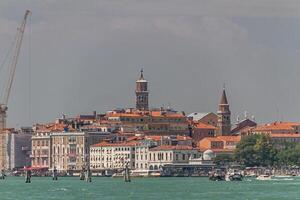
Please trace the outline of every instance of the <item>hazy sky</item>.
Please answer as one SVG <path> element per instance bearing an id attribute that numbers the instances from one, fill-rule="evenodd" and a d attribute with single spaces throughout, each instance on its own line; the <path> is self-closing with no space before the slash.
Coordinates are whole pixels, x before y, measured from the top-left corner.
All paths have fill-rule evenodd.
<path id="1" fill-rule="evenodd" d="M 3 61 L 26 9 L 30 9 L 33 13 L 26 31 L 9 104 L 8 119 L 9 126 L 21 126 L 36 122 L 44 122 L 53 120 L 64 113 L 70 116 L 80 113 L 90 113 L 94 110 L 104 112 L 116 107 L 134 107 L 134 87 L 140 68 L 144 68 L 145 76 L 150 81 L 150 105 L 154 107 L 171 104 L 175 109 L 187 112 L 201 112 L 216 111 L 220 97 L 223 83 L 226 83 L 227 93 L 234 119 L 246 110 L 260 122 L 267 122 L 275 120 L 283 120 L 300 121 L 300 1 L 282 0 L 235 0 L 95 0 L 21 0 L 0 0 L 0 64 Z M 3 81 L 4 69 L 0 73 Z"/>

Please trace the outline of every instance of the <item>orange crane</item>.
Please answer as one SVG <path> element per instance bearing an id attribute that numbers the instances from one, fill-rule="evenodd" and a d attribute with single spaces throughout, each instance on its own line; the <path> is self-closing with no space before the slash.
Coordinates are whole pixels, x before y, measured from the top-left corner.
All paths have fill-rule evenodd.
<path id="1" fill-rule="evenodd" d="M 16 37 L 14 43 L 14 47 L 12 51 L 12 56 L 8 67 L 8 78 L 6 83 L 5 84 L 4 88 L 3 99 L 1 103 L 0 104 L 0 129 L 1 133 L 0 142 L 1 147 L 0 148 L 0 167 L 1 169 L 5 169 L 6 153 L 5 131 L 6 127 L 6 113 L 8 108 L 7 106 L 12 86 L 15 74 L 17 64 L 23 39 L 24 34 L 27 20 L 28 16 L 32 13 L 30 12 L 32 11 L 26 10 L 22 23 L 21 23 L 20 27 L 17 28 L 17 32 Z"/>

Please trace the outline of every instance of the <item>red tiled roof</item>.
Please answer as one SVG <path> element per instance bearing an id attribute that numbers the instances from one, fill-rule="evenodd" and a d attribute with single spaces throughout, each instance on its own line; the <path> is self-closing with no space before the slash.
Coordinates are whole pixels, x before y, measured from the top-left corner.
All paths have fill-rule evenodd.
<path id="1" fill-rule="evenodd" d="M 241 140 L 241 136 L 217 136 L 218 139 L 225 141 L 230 141 L 239 142 Z"/>
<path id="2" fill-rule="evenodd" d="M 172 150 L 192 150 L 194 149 L 190 146 L 184 145 L 178 145 L 174 146 L 168 145 L 162 145 L 164 146 L 160 146 L 152 148 L 151 147 L 151 151 L 157 151 Z"/>
<path id="3" fill-rule="evenodd" d="M 114 143 L 103 142 L 96 144 L 90 146 L 92 147 L 117 147 L 121 146 L 119 147 L 126 146 L 135 146 L 135 145 L 139 143 L 137 142 L 122 142 Z"/>
<path id="4" fill-rule="evenodd" d="M 300 138 L 300 134 L 288 133 L 273 133 L 275 134 L 270 134 L 270 137 L 273 138 Z"/>
<path id="5" fill-rule="evenodd" d="M 252 130 L 255 132 L 256 131 L 276 131 L 280 130 L 289 131 L 293 131 L 294 129 L 293 125 L 294 126 L 300 126 L 300 123 L 296 122 L 273 122 L 275 123 L 267 124 L 258 126 Z"/>
<path id="6" fill-rule="evenodd" d="M 192 138 L 188 136 L 177 135 L 176 138 L 178 140 L 183 141 L 188 140 L 192 140 Z"/>
<path id="7" fill-rule="evenodd" d="M 214 129 L 215 131 L 216 127 L 209 124 L 205 124 L 205 123 L 200 122 L 198 123 L 197 123 L 195 128 L 200 129 Z"/>

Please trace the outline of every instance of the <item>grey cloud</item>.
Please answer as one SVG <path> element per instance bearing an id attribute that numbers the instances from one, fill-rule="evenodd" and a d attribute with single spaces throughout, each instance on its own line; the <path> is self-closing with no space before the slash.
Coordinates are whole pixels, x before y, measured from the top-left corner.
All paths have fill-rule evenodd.
<path id="1" fill-rule="evenodd" d="M 32 93 L 31 97 L 32 121 L 29 114 L 28 34 L 25 39 L 9 106 L 9 122 L 11 126 L 28 124 L 32 122 L 49 121 L 63 113 L 69 114 L 86 113 L 95 110 L 104 112 L 114 107 L 134 106 L 134 86 L 139 70 L 143 65 L 146 77 L 150 82 L 150 102 L 152 106 L 166 105 L 170 102 L 176 108 L 187 112 L 200 111 L 216 111 L 223 83 L 226 83 L 233 115 L 241 114 L 246 110 L 255 115 L 260 122 L 276 120 L 282 117 L 287 120 L 300 120 L 298 103 L 300 98 L 298 91 L 299 57 L 296 51 L 292 53 L 286 49 L 274 48 L 263 40 L 271 33 L 266 29 L 262 30 L 263 36 L 251 32 L 255 26 L 250 27 L 244 20 L 268 22 L 267 18 L 275 19 L 284 17 L 287 21 L 292 17 L 296 24 L 300 22 L 297 13 L 299 6 L 296 0 L 284 4 L 280 1 L 258 1 L 146 1 L 84 1 L 11 1 L 5 5 L 0 3 L 0 10 L 7 10 L 0 13 L 0 21 L 5 30 L 0 32 L 0 48 L 1 58 L 13 37 L 15 25 L 22 17 L 24 10 L 28 8 L 33 9 L 32 24 L 32 56 L 31 75 Z M 287 36 L 291 30 L 296 34 L 300 29 L 290 29 L 286 26 Z M 274 40 L 280 40 L 280 34 Z M 285 37 L 284 30 L 281 37 Z"/>

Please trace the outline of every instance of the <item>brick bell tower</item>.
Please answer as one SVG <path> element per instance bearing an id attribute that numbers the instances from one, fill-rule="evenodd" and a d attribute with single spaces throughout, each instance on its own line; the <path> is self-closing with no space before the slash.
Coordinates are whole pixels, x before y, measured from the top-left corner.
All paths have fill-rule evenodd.
<path id="1" fill-rule="evenodd" d="M 217 135 L 231 135 L 231 112 L 229 108 L 229 104 L 226 96 L 225 85 L 223 88 L 223 91 L 221 99 L 217 113 L 218 117 L 217 128 Z"/>
<path id="2" fill-rule="evenodd" d="M 140 73 L 140 77 L 136 82 L 136 92 L 135 90 L 136 96 L 136 109 L 141 110 L 147 110 L 149 109 L 148 100 L 149 93 L 148 88 L 148 81 L 144 79 L 143 72 L 143 70 L 141 70 Z"/>

